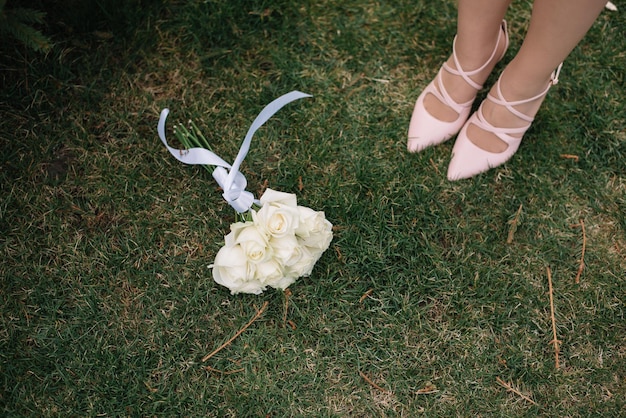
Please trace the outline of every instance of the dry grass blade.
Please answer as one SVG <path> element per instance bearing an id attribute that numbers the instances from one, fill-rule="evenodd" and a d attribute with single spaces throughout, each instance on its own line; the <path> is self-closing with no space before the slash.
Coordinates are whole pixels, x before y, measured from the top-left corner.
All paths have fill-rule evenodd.
<path id="1" fill-rule="evenodd" d="M 549 288 L 549 292 L 551 315 L 551 319 L 553 334 L 553 340 L 549 343 L 554 344 L 555 356 L 555 368 L 559 369 L 560 365 L 559 358 L 559 353 L 560 349 L 559 348 L 560 342 L 557 338 L 554 303 L 553 296 L 553 289 L 552 282 L 551 271 L 549 267 L 547 267 L 547 272 Z"/>
<path id="2" fill-rule="evenodd" d="M 283 291 L 285 298 L 284 310 L 283 319 L 283 324 L 287 324 L 287 318 L 289 302 L 289 299 L 292 294 L 291 290 L 287 289 L 285 289 L 284 293 Z"/>
<path id="3" fill-rule="evenodd" d="M 366 375 L 363 372 L 359 371 L 360 376 L 369 384 L 376 389 L 382 392 L 387 393 L 392 393 L 388 390 L 383 388 L 377 384 Z"/>
<path id="4" fill-rule="evenodd" d="M 531 403 L 536 406 L 540 406 L 537 403 L 528 396 L 523 394 L 522 392 L 515 388 L 510 384 L 509 384 L 504 381 L 499 377 L 496 377 L 496 381 L 502 386 L 508 390 L 506 391 L 512 392 L 519 396 L 523 399 Z"/>
<path id="5" fill-rule="evenodd" d="M 507 240 L 507 244 L 511 244 L 513 241 L 515 232 L 516 232 L 521 214 L 523 206 L 521 203 L 513 219 L 509 221 L 510 226 L 508 235 Z"/>
<path id="6" fill-rule="evenodd" d="M 369 297 L 373 292 L 373 288 L 371 288 L 368 290 L 360 297 L 359 302 L 359 303 L 363 303 L 363 301 Z"/>
<path id="7" fill-rule="evenodd" d="M 216 369 L 210 366 L 205 366 L 205 370 L 216 373 L 222 375 L 229 375 L 242 372 L 245 370 L 242 368 L 236 370 L 228 371 L 224 371 Z"/>
<path id="8" fill-rule="evenodd" d="M 417 396 L 418 395 L 424 395 L 433 394 L 438 392 L 436 385 L 430 382 L 427 382 L 424 386 L 424 387 L 416 391 Z"/>
<path id="9" fill-rule="evenodd" d="M 441 174 L 437 166 L 432 158 L 430 158 L 429 161 L 431 165 L 435 171 L 437 175 L 441 175 Z"/>
<path id="10" fill-rule="evenodd" d="M 243 327 L 230 339 L 215 350 L 206 356 L 202 359 L 202 363 L 206 361 L 230 344 L 240 335 L 254 322 L 258 319 L 268 306 L 269 302 L 266 301 L 263 305 L 257 312 L 253 318 Z"/>
<path id="11" fill-rule="evenodd" d="M 578 284 L 580 283 L 580 279 L 583 271 L 585 267 L 585 263 L 584 261 L 586 249 L 586 233 L 584 221 L 583 219 L 580 219 L 580 223 L 579 226 L 581 227 L 582 233 L 582 249 L 580 262 L 577 274 L 575 279 L 575 283 Z"/>

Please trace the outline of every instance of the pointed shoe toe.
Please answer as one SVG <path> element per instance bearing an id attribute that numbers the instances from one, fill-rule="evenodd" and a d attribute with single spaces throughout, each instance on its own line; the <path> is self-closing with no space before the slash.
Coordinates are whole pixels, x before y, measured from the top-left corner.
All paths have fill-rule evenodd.
<path id="1" fill-rule="evenodd" d="M 505 151 L 498 153 L 494 153 L 484 150 L 473 143 L 467 135 L 467 128 L 475 118 L 474 114 L 462 129 L 458 136 L 452 151 L 452 157 L 449 164 L 447 174 L 448 180 L 453 181 L 467 179 L 490 170 L 490 169 L 501 165 L 508 161 L 517 151 L 521 142 L 521 138 L 507 141 L 508 146 Z"/>
<path id="2" fill-rule="evenodd" d="M 448 140 L 457 134 L 469 116 L 470 108 L 468 107 L 462 110 L 455 121 L 449 122 L 442 121 L 429 114 L 424 106 L 423 101 L 430 89 L 428 87 L 420 96 L 416 102 L 409 126 L 408 133 L 407 150 L 410 152 L 420 152 L 429 147 L 440 144 Z"/>

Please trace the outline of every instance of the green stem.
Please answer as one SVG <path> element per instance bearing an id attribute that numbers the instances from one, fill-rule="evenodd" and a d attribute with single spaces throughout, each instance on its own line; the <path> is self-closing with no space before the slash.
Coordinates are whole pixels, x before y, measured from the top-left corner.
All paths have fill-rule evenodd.
<path id="1" fill-rule="evenodd" d="M 208 141 L 204 136 L 201 131 L 197 126 L 191 119 L 189 122 L 191 127 L 193 131 L 194 132 L 204 148 L 211 150 L 211 149 L 210 145 Z"/>
<path id="2" fill-rule="evenodd" d="M 177 138 L 186 149 L 188 149 L 196 147 L 210 149 L 204 146 L 195 134 L 188 130 L 183 124 L 179 124 L 175 126 L 174 133 Z M 202 165 L 207 171 L 212 172 L 215 167 L 208 165 Z M 199 132 L 199 129 L 194 125 L 196 132 Z M 203 140 L 206 141 L 206 139 Z"/>
<path id="3" fill-rule="evenodd" d="M 211 150 L 209 143 L 195 123 L 190 120 L 189 124 L 191 131 L 181 124 L 180 123 L 174 127 L 174 133 L 176 137 L 185 149 L 195 148 L 196 147 Z M 249 211 L 245 213 L 236 213 L 236 218 L 242 222 L 252 221 L 252 217 Z M 214 168 L 212 165 L 202 165 L 207 171 L 212 172 Z M 255 204 L 255 209 L 257 209 Z"/>

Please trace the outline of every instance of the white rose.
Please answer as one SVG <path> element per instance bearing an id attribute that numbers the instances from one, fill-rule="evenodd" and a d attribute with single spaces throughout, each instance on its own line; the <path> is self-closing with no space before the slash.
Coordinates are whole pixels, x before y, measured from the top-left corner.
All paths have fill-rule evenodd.
<path id="1" fill-rule="evenodd" d="M 236 239 L 239 232 L 249 226 L 254 225 L 254 223 L 250 221 L 244 222 L 237 222 L 230 225 L 231 233 L 225 236 L 225 246 L 232 246 L 236 245 Z"/>
<path id="2" fill-rule="evenodd" d="M 302 256 L 302 252 L 300 248 L 300 245 L 295 235 L 288 235 L 283 237 L 272 237 L 269 242 L 272 248 L 275 259 L 285 266 L 289 266 L 298 262 Z"/>
<path id="3" fill-rule="evenodd" d="M 299 206 L 297 207 L 299 214 L 299 224 L 295 231 L 296 234 L 300 240 L 304 245 L 313 249 L 318 249 L 322 252 L 328 248 L 332 239 L 332 225 L 325 217 L 324 212 L 316 211 L 306 207 Z"/>
<path id="4" fill-rule="evenodd" d="M 284 204 L 274 201 L 264 203 L 259 212 L 252 211 L 252 216 L 255 223 L 266 231 L 270 236 L 277 237 L 281 237 L 294 234 L 295 229 L 298 227 L 299 219 L 299 215 L 297 207 Z"/>
<path id="5" fill-rule="evenodd" d="M 231 225 L 231 234 L 225 237 L 225 242 L 229 245 L 240 245 L 244 253 L 247 260 L 253 263 L 261 263 L 271 258 L 273 252 L 264 233 L 252 222 L 240 223 L 242 222 Z"/>
<path id="6" fill-rule="evenodd" d="M 260 199 L 261 204 L 264 205 L 267 203 L 272 203 L 296 208 L 297 204 L 297 199 L 295 194 L 291 194 L 278 191 L 268 188 L 264 193 Z"/>
<path id="7" fill-rule="evenodd" d="M 272 284 L 272 287 L 283 291 L 296 281 L 297 277 L 283 277 L 282 279 L 277 282 Z"/>
<path id="8" fill-rule="evenodd" d="M 253 279 L 254 275 L 254 267 L 247 261 L 242 248 L 237 245 L 233 246 L 225 246 L 220 249 L 216 255 L 214 263 L 211 267 L 215 282 L 229 288 L 232 294 L 241 293 L 261 294 L 266 288 L 261 282 Z"/>
<path id="9" fill-rule="evenodd" d="M 274 287 L 274 284 L 279 282 L 283 277 L 283 268 L 281 264 L 275 260 L 268 260 L 255 266 L 255 278 L 261 283 Z"/>
<path id="10" fill-rule="evenodd" d="M 315 253 L 305 246 L 297 245 L 296 250 L 299 256 L 296 262 L 285 266 L 284 274 L 288 277 L 305 277 L 310 275 L 314 266 L 321 254 L 319 251 Z"/>

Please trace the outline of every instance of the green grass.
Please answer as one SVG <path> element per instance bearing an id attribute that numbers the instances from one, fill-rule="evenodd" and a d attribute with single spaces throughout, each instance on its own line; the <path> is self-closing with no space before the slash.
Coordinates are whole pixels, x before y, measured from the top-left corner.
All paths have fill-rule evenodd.
<path id="1" fill-rule="evenodd" d="M 467 181 L 449 183 L 445 178 L 451 143 L 413 155 L 405 152 L 405 134 L 414 100 L 449 54 L 456 14 L 454 2 L 305 1 L 268 0 L 252 3 L 227 1 L 134 2 L 65 1 L 66 7 L 52 7 L 33 0 L 26 6 L 47 12 L 47 26 L 40 28 L 56 45 L 46 56 L 4 40 L 0 44 L 0 143 L 1 147 L 0 264 L 0 412 L 6 416 L 476 416 L 624 416 L 626 387 L 626 235 L 626 132 L 623 12 L 605 12 L 565 64 L 561 77 L 515 157 L 504 166 Z M 209 174 L 201 168 L 185 166 L 172 159 L 157 138 L 156 125 L 161 108 L 171 108 L 169 124 L 195 119 L 218 154 L 231 162 L 250 123 L 267 102 L 295 88 L 315 96 L 286 106 L 257 133 L 242 169 L 253 193 L 268 187 L 297 194 L 300 204 L 324 211 L 336 228 L 335 239 L 310 276 L 295 283 L 285 313 L 285 296 L 279 292 L 233 296 L 213 282 L 208 267 L 235 217 Z M 505 61 L 514 56 L 528 22 L 530 5 L 519 1 L 509 12 L 512 46 Z M 552 269 L 557 330 L 561 345 L 561 368 L 555 369 L 546 268 Z M 239 330 L 267 300 L 269 308 L 244 334 L 204 364 L 200 360 Z M 584 271 L 579 284 L 574 283 L 582 249 L 580 218 L 584 220 L 587 239 Z M 537 407 L 498 384 L 498 377 L 537 402 Z M 522 208 L 513 242 L 506 241 L 520 204 Z M 372 387 L 359 373 L 363 373 L 387 392 Z M 431 384 L 437 388 L 432 394 L 417 393 Z M 561 153 L 578 155 L 579 161 L 562 158 Z"/>

